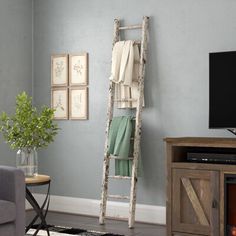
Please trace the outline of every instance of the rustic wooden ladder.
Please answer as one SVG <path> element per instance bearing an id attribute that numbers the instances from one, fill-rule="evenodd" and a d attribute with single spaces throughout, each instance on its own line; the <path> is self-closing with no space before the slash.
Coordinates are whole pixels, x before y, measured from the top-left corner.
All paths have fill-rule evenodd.
<path id="1" fill-rule="evenodd" d="M 102 189 L 100 209 L 100 215 L 99 220 L 100 224 L 104 224 L 106 212 L 107 199 L 125 199 L 130 201 L 129 210 L 129 215 L 128 222 L 129 228 L 132 228 L 134 224 L 135 218 L 136 196 L 138 160 L 140 153 L 141 124 L 141 116 L 143 107 L 144 89 L 144 83 L 145 69 L 147 49 L 148 35 L 148 25 L 149 19 L 146 15 L 143 19 L 143 23 L 139 25 L 135 25 L 120 27 L 120 21 L 116 19 L 114 20 L 114 24 L 113 47 L 120 39 L 120 31 L 125 30 L 137 29 L 141 29 L 142 31 L 141 41 L 135 41 L 135 43 L 139 45 L 141 50 L 140 51 L 139 74 L 139 95 L 137 101 L 135 129 L 134 140 L 134 148 L 133 157 L 128 158 L 132 161 L 132 176 L 109 176 L 109 169 L 110 159 L 122 159 L 116 156 L 112 156 L 108 154 L 108 136 L 109 130 L 113 115 L 114 102 L 133 101 L 132 99 L 118 100 L 114 98 L 114 92 L 115 88 L 114 83 L 110 80 L 109 89 L 109 95 L 108 104 L 107 119 L 106 134 L 104 156 L 103 170 Z M 108 182 L 109 178 L 125 180 L 131 180 L 130 196 L 114 195 L 108 195 Z"/>

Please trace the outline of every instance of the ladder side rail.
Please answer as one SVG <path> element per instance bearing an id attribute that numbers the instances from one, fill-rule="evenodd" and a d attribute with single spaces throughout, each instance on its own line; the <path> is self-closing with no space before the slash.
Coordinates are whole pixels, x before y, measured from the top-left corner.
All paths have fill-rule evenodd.
<path id="1" fill-rule="evenodd" d="M 108 136 L 110 124 L 113 116 L 114 98 L 114 84 L 111 80 L 109 83 L 109 93 L 108 104 L 107 117 L 107 121 L 105 135 L 104 159 L 103 164 L 102 188 L 101 198 L 100 209 L 99 222 L 100 224 L 104 224 L 104 222 L 106 210 L 107 197 L 108 187 L 109 165 L 109 161 L 108 148 Z M 114 21 L 114 28 L 113 39 L 112 48 L 113 48 L 116 42 L 119 41 L 120 34 L 119 33 L 120 22 L 117 18 Z"/>
<path id="2" fill-rule="evenodd" d="M 135 218 L 136 195 L 137 173 L 138 165 L 138 161 L 140 150 L 141 128 L 142 117 L 141 116 L 143 107 L 144 89 L 145 64 L 146 64 L 147 43 L 148 39 L 147 40 L 148 28 L 148 23 L 149 17 L 144 16 L 146 17 L 143 17 L 142 30 L 141 51 L 140 59 L 139 74 L 139 90 L 138 103 L 136 111 L 135 135 L 134 138 L 134 149 L 133 156 L 134 158 L 132 166 L 131 188 L 130 195 L 130 199 L 129 218 L 128 220 L 129 228 L 132 228 L 134 224 Z"/>

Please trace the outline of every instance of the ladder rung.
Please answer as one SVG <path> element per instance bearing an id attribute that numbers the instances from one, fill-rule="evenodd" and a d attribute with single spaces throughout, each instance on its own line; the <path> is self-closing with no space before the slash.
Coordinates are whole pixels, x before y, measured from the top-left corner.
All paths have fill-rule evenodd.
<path id="1" fill-rule="evenodd" d="M 114 99 L 115 102 L 137 102 L 137 99 L 131 99 L 133 98 L 129 99 Z"/>
<path id="2" fill-rule="evenodd" d="M 125 30 L 138 29 L 142 29 L 142 25 L 141 24 L 139 25 L 133 25 L 120 27 L 119 26 L 119 30 Z"/>
<path id="3" fill-rule="evenodd" d="M 118 156 L 110 155 L 109 157 L 110 159 L 121 160 L 133 160 L 133 157 L 129 157 L 124 159 L 124 158 Z"/>
<path id="4" fill-rule="evenodd" d="M 117 195 L 109 195 L 106 197 L 116 199 L 125 199 L 129 200 L 131 198 L 129 196 Z"/>
<path id="5" fill-rule="evenodd" d="M 127 221 L 128 220 L 127 216 L 122 216 L 118 215 L 116 216 L 104 216 L 104 218 L 109 219 L 117 219 L 115 220 L 119 219 L 117 220 L 123 220 L 121 221 L 126 220 Z"/>
<path id="6" fill-rule="evenodd" d="M 136 40 L 135 39 L 134 44 L 139 44 L 137 45 L 141 44 L 141 40 Z"/>
<path id="7" fill-rule="evenodd" d="M 108 178 L 117 179 L 123 179 L 128 180 L 132 178 L 129 176 L 122 176 L 116 175 L 114 176 L 108 176 Z"/>

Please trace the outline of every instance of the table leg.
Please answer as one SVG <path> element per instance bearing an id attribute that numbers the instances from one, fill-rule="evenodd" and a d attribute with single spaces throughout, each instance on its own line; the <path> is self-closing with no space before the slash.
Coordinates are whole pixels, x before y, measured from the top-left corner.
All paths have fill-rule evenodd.
<path id="1" fill-rule="evenodd" d="M 34 224 L 39 217 L 41 220 L 41 222 L 36 230 L 34 234 L 34 236 L 36 236 L 39 230 L 44 226 L 47 232 L 48 236 L 50 236 L 49 229 L 48 231 L 48 226 L 46 222 L 46 216 L 48 212 L 49 205 L 50 199 L 50 183 L 49 181 L 48 188 L 48 189 L 46 197 L 41 207 L 39 205 L 34 197 L 27 187 L 26 188 L 26 198 L 27 200 L 31 205 L 35 211 L 36 213 L 36 215 L 29 225 L 27 226 L 26 231 L 27 232 Z M 43 211 L 46 204 L 45 214 Z"/>

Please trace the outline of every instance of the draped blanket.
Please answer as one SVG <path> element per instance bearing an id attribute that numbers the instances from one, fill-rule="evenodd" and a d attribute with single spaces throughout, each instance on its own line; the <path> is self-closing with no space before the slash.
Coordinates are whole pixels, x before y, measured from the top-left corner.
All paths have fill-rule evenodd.
<path id="1" fill-rule="evenodd" d="M 119 157 L 125 160 L 116 160 L 115 163 L 115 175 L 130 176 L 131 176 L 132 165 L 132 161 L 127 159 L 131 154 L 132 156 L 133 148 L 133 141 L 131 141 L 131 137 L 133 137 L 135 125 L 135 120 L 130 116 L 123 116 L 119 117 L 114 117 L 112 120 L 109 131 L 108 140 L 108 153 Z"/>
<path id="2" fill-rule="evenodd" d="M 126 41 L 120 41 L 115 44 L 112 53 L 112 67 L 110 79 L 115 83 L 115 99 L 121 100 L 124 99 L 132 99 L 137 100 L 138 96 L 138 87 L 139 59 L 140 55 L 138 46 L 131 40 Z M 137 101 L 122 101 L 117 103 L 119 108 L 137 108 Z"/>

